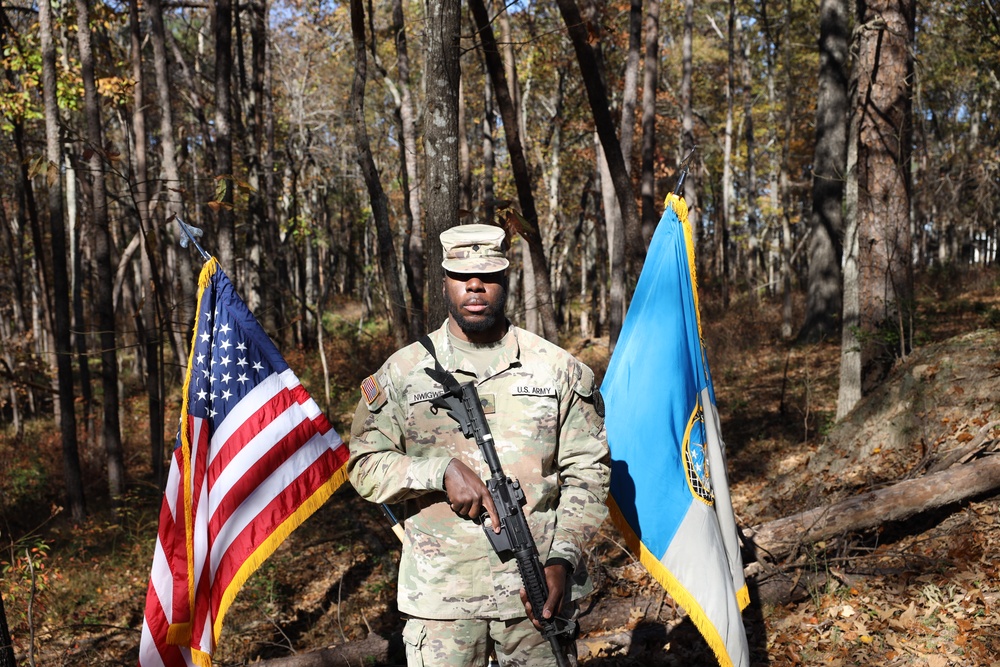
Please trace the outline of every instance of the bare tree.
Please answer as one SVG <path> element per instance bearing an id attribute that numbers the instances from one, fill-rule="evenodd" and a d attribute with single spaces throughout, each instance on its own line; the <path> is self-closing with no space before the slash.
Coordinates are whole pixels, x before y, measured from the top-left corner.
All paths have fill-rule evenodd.
<path id="1" fill-rule="evenodd" d="M 641 237 L 641 226 L 631 181 L 611 115 L 607 93 L 594 48 L 590 43 L 589 30 L 581 15 L 575 0 L 558 0 L 558 5 L 576 54 L 597 131 L 615 189 L 619 206 L 624 220 L 626 241 L 634 266 L 641 267 L 646 252 Z M 610 345 L 613 349 L 621 330 L 622 317 L 618 313 L 619 309 L 612 306 L 609 331 Z"/>
<path id="2" fill-rule="evenodd" d="M 817 340 L 831 335 L 836 331 L 842 307 L 841 294 L 841 274 L 842 238 L 844 231 L 843 213 L 847 139 L 848 97 L 847 65 L 848 49 L 848 0 L 821 0 L 819 45 L 820 67 L 818 83 L 815 142 L 813 169 L 811 231 L 808 248 L 808 295 L 804 322 L 798 336 L 800 340 Z"/>
<path id="3" fill-rule="evenodd" d="M 94 59 L 89 21 L 89 0 L 76 0 L 78 20 L 77 36 L 82 74 L 89 160 L 91 175 L 91 201 L 94 226 L 95 256 L 98 271 L 97 320 L 100 333 L 103 401 L 103 442 L 106 455 L 109 492 L 116 504 L 124 490 L 124 464 L 120 428 L 117 350 L 113 295 L 113 272 L 111 252 L 112 238 L 110 229 L 104 170 L 104 155 L 100 103 L 96 86 Z"/>
<path id="4" fill-rule="evenodd" d="M 146 13 L 150 22 L 150 40 L 153 50 L 153 61 L 159 121 L 159 133 L 155 141 L 160 149 L 160 161 L 163 177 L 161 192 L 166 204 L 166 217 L 183 215 L 183 207 L 180 200 L 180 176 L 177 159 L 172 106 L 173 100 L 170 82 L 162 4 L 162 0 L 146 0 Z M 172 290 L 177 296 L 175 300 L 177 311 L 171 326 L 176 349 L 185 350 L 184 332 L 188 331 L 193 317 L 194 303 L 194 274 L 189 253 L 181 252 L 177 254 Z"/>
<path id="5" fill-rule="evenodd" d="M 459 195 L 458 152 L 459 31 L 460 25 L 461 3 L 447 0 L 430 0 L 427 4 L 425 51 L 426 68 L 424 74 L 426 87 L 423 132 L 425 156 L 423 190 L 427 232 L 427 238 L 435 241 L 429 244 L 426 255 L 429 282 L 428 321 L 436 324 L 444 321 L 447 316 L 446 305 L 436 282 L 430 280 L 430 276 L 439 276 L 443 250 L 437 240 L 441 232 L 457 224 Z"/>
<path id="6" fill-rule="evenodd" d="M 658 77 L 659 42 L 659 20 L 660 4 L 659 0 L 647 0 L 647 11 L 645 20 L 644 39 L 645 43 L 642 106 L 641 183 L 641 201 L 642 239 L 647 250 L 658 221 L 659 214 L 655 188 L 656 113 L 656 101 Z"/>
<path id="7" fill-rule="evenodd" d="M 481 0 L 469 0 L 469 4 L 482 45 L 487 67 L 504 126 L 504 132 L 522 216 L 524 223 L 518 226 L 518 231 L 527 243 L 534 269 L 535 285 L 539 297 L 537 301 L 544 336 L 550 340 L 557 340 L 558 333 L 552 302 L 552 292 L 549 277 L 549 265 L 544 251 L 529 171 L 520 139 L 519 124 L 497 44 L 490 23 L 486 8 Z"/>
<path id="8" fill-rule="evenodd" d="M 855 340 L 843 347 L 838 417 L 847 414 L 863 393 L 884 377 L 896 357 L 905 355 L 912 344 L 913 291 L 910 238 L 910 139 L 912 132 L 913 43 L 916 5 L 910 0 L 858 1 L 858 82 L 851 122 L 857 124 L 856 171 L 849 171 L 849 178 L 856 181 L 856 191 L 849 180 L 848 207 L 856 196 L 856 237 L 848 236 L 850 259 L 857 267 L 857 326 L 847 308 L 853 305 L 853 287 L 846 282 L 852 277 L 845 261 L 845 327 L 850 327 Z M 852 164 L 849 146 L 848 167 Z"/>
<path id="9" fill-rule="evenodd" d="M 426 326 L 424 315 L 426 284 L 421 194 L 416 133 L 416 115 L 410 84 L 410 71 L 409 52 L 404 19 L 402 0 L 393 0 L 391 32 L 394 36 L 397 58 L 397 75 L 396 82 L 400 95 L 398 111 L 401 128 L 401 139 L 399 147 L 401 155 L 401 179 L 405 197 L 404 208 L 407 217 L 406 244 L 404 251 L 404 269 L 406 273 L 411 306 L 410 317 L 411 337 L 416 338 L 425 333 Z M 459 123 L 459 131 L 463 133 L 463 127 Z"/>
<path id="10" fill-rule="evenodd" d="M 42 79 L 45 122 L 48 193 L 48 205 L 52 259 L 53 287 L 57 295 L 69 295 L 69 280 L 61 166 L 63 162 L 63 153 L 58 120 L 56 51 L 53 39 L 53 18 L 50 0 L 39 0 L 39 22 L 42 57 Z M 78 448 L 72 361 L 72 343 L 70 325 L 70 304 L 68 298 L 56 298 L 54 302 L 54 330 L 58 391 L 60 431 L 68 505 L 74 521 L 81 521 L 85 514 L 85 502 Z"/>
<path id="11" fill-rule="evenodd" d="M 235 227 L 233 208 L 233 157 L 231 127 L 232 108 L 231 85 L 233 61 L 232 52 L 233 11 L 232 0 L 213 0 L 213 26 L 215 41 L 215 86 L 216 104 L 214 121 L 215 125 L 216 207 L 218 227 L 218 257 L 222 265 L 232 271 L 237 267 L 232 266 L 236 250 Z"/>
<path id="12" fill-rule="evenodd" d="M 355 73 L 351 94 L 354 124 L 355 141 L 358 152 L 358 160 L 369 193 L 378 239 L 378 258 L 384 284 L 388 292 L 390 323 L 397 347 L 402 347 L 407 341 L 408 330 L 404 297 L 400 282 L 392 232 L 388 214 L 388 202 L 382 187 L 372 154 L 365 124 L 364 107 L 364 95 L 367 73 L 367 55 L 365 44 L 364 10 L 361 0 L 351 0 L 351 24 L 355 55 Z"/>

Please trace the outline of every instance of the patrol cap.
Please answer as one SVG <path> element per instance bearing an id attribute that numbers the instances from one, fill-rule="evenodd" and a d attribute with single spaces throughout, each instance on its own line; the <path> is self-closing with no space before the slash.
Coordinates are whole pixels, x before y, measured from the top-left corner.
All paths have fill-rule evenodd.
<path id="1" fill-rule="evenodd" d="M 467 224 L 449 228 L 440 234 L 444 257 L 441 265 L 446 271 L 458 273 L 490 273 L 502 271 L 508 268 L 509 262 L 505 255 L 509 246 L 505 230 L 497 226 L 485 224 Z"/>

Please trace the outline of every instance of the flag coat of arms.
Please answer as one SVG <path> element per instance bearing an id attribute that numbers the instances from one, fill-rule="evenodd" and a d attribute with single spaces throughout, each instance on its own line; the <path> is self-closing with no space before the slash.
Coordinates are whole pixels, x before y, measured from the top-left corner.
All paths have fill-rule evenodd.
<path id="1" fill-rule="evenodd" d="M 702 339 L 696 286 L 693 242 L 684 201 L 671 194 L 653 239 L 601 389 L 606 408 L 606 426 L 612 462 L 609 504 L 612 517 L 634 554 L 688 614 L 715 653 L 722 667 L 749 665 L 749 650 L 741 613 L 749 602 L 726 474 L 726 466 L 713 387 Z"/>
<path id="2" fill-rule="evenodd" d="M 146 602 L 139 657 L 140 667 L 210 666 L 225 614 L 243 583 L 298 525 L 320 507 L 346 478 L 348 450 L 213 258 L 204 264 L 199 280 L 197 319 L 185 377 L 180 428 L 166 485 Z"/>

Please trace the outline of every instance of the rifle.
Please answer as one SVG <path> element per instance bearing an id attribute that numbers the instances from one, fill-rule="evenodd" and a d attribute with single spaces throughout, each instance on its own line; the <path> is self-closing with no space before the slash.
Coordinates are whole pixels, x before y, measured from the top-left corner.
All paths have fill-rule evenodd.
<path id="1" fill-rule="evenodd" d="M 522 508 L 526 501 L 524 493 L 518 481 L 506 476 L 503 472 L 477 390 L 473 383 L 459 384 L 451 374 L 439 366 L 436 370 L 427 369 L 428 374 L 448 391 L 430 402 L 433 407 L 446 409 L 448 415 L 458 423 L 465 438 L 474 438 L 491 471 L 491 478 L 485 482 L 499 516 L 491 517 L 484 511 L 479 520 L 492 546 L 503 563 L 512 557 L 516 559 L 519 572 L 535 617 L 541 623 L 541 635 L 549 641 L 559 667 L 569 667 L 566 651 L 560 640 L 563 635 L 572 636 L 575 631 L 575 622 L 560 617 L 542 618 L 542 612 L 549 593 L 543 567 L 540 561 L 535 543 Z M 493 532 L 493 527 L 498 521 L 501 528 L 499 533 Z"/>

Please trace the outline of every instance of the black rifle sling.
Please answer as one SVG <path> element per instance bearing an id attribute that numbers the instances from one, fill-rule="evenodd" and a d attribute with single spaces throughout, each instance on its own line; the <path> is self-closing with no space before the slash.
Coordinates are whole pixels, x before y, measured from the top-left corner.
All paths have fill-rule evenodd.
<path id="1" fill-rule="evenodd" d="M 428 335 L 424 335 L 418 341 L 428 352 L 435 364 L 435 368 L 433 372 L 427 368 L 427 373 L 433 380 L 438 381 L 449 394 L 453 394 L 457 396 L 461 396 L 461 388 L 460 384 L 453 374 L 443 368 L 436 354 L 436 351 L 433 343 Z"/>

